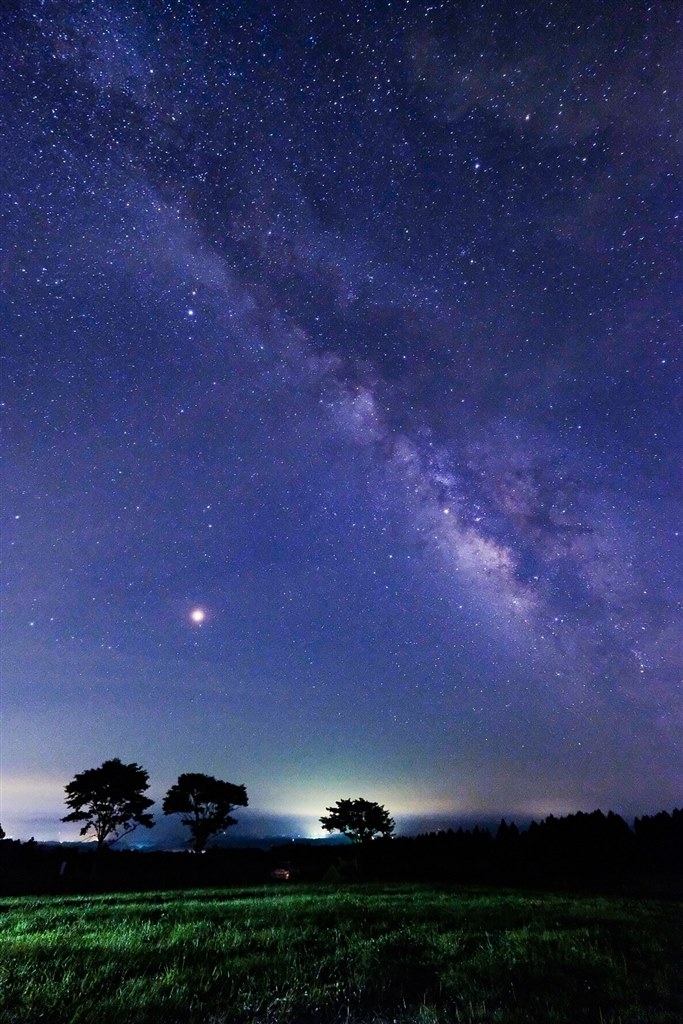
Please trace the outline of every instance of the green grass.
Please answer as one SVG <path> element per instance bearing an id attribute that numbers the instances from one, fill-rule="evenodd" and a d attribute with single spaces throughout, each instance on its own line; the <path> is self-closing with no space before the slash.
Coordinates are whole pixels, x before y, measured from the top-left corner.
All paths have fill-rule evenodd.
<path id="1" fill-rule="evenodd" d="M 144 894 L 8 898 L 0 901 L 0 1019 L 4 1024 L 161 1022 L 168 1024 L 251 1022 L 389 1022 L 438 1024 L 561 1024 L 677 1024 L 683 1020 L 680 905 L 628 899 L 462 891 L 424 886 L 384 886 L 261 888 Z"/>

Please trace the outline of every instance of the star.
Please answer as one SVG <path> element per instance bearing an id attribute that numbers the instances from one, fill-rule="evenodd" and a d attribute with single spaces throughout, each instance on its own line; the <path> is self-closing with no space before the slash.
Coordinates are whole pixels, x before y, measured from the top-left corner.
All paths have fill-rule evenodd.
<path id="1" fill-rule="evenodd" d="M 206 614 L 205 610 L 199 607 L 195 607 L 190 613 L 190 619 L 195 625 L 200 625 L 204 622 L 206 618 Z"/>

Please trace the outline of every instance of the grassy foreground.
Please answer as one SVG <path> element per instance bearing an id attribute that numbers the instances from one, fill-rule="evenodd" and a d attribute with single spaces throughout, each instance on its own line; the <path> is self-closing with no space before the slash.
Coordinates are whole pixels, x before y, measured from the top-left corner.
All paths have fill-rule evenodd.
<path id="1" fill-rule="evenodd" d="M 617 1024 L 678 1024 L 683 1018 L 680 905 L 642 900 L 468 891 L 413 885 L 369 886 L 256 888 L 164 893 L 57 897 L 19 897 L 0 900 L 0 1018 L 5 1024 L 161 1022 L 168 1024 L 247 1022 L 387 1022 L 519 1024 L 576 1024 L 583 1021 Z"/>

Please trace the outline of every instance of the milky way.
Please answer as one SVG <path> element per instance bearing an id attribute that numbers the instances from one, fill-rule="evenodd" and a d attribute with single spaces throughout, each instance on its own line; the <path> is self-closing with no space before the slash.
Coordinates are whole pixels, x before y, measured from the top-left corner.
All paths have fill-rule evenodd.
<path id="1" fill-rule="evenodd" d="M 247 786 L 251 810 L 313 819 L 338 798 L 360 795 L 385 802 L 395 815 L 537 814 L 609 807 L 627 814 L 670 808 L 682 798 L 681 596 L 680 95 L 681 18 L 676 4 L 322 3 L 46 3 L 8 4 L 2 33 L 3 351 L 5 450 L 3 517 L 3 820 L 18 834 L 58 835 L 62 788 L 75 773 L 115 755 L 147 767 L 157 799 L 182 771 L 205 771 Z"/>

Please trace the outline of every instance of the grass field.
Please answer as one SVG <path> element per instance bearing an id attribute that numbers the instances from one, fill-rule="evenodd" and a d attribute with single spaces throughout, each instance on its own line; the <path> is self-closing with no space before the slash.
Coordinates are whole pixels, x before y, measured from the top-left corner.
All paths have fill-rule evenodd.
<path id="1" fill-rule="evenodd" d="M 0 1019 L 4 1024 L 162 1022 L 166 1024 L 201 1022 L 371 1022 L 569 1024 L 586 1021 L 615 1024 L 679 1024 L 683 1019 L 682 927 L 681 905 L 604 897 L 580 897 L 468 891 L 413 885 L 256 888 L 164 893 L 57 897 L 19 897 L 0 900 Z"/>

